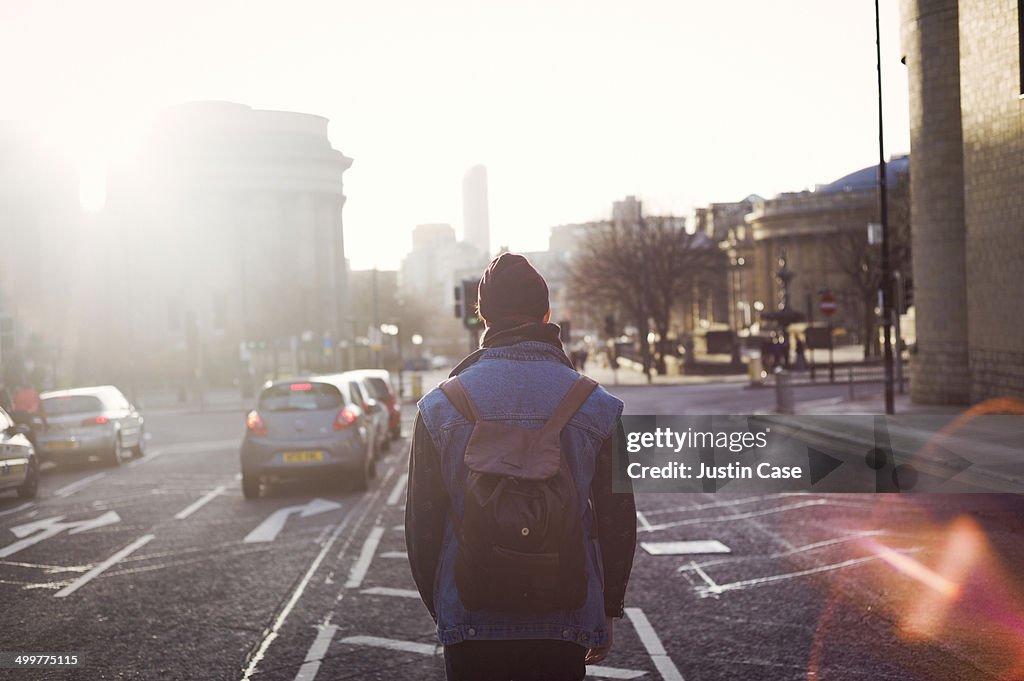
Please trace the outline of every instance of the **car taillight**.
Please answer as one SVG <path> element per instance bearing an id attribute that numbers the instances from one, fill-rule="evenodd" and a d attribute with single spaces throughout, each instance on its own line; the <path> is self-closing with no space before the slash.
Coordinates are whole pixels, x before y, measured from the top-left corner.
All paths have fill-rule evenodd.
<path id="1" fill-rule="evenodd" d="M 81 425 L 85 426 L 102 425 L 109 423 L 109 419 L 103 415 L 89 418 L 82 421 Z"/>
<path id="2" fill-rule="evenodd" d="M 246 421 L 247 428 L 257 435 L 267 435 L 267 429 L 265 424 L 256 410 L 252 410 L 247 416 Z"/>
<path id="3" fill-rule="evenodd" d="M 335 431 L 338 431 L 346 428 L 356 421 L 356 415 L 350 408 L 346 407 L 340 411 L 334 422 L 333 427 Z"/>

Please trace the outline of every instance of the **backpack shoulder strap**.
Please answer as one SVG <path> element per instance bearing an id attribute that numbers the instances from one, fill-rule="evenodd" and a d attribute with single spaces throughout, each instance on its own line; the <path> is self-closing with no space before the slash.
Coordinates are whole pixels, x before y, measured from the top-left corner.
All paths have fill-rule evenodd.
<path id="1" fill-rule="evenodd" d="M 446 396 L 463 416 L 471 422 L 475 423 L 480 421 L 479 413 L 464 387 L 457 376 L 455 376 L 440 383 L 439 387 Z"/>
<path id="2" fill-rule="evenodd" d="M 569 390 L 543 427 L 546 432 L 560 432 L 568 423 L 571 418 L 582 406 L 599 384 L 589 377 L 581 375 Z"/>

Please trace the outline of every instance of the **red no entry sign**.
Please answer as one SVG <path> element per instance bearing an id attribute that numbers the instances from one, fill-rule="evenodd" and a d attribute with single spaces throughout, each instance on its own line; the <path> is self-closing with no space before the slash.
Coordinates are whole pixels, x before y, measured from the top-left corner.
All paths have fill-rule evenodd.
<path id="1" fill-rule="evenodd" d="M 820 302 L 820 312 L 827 317 L 832 316 L 838 308 L 838 304 L 836 302 L 834 297 L 828 293 L 822 295 Z"/>

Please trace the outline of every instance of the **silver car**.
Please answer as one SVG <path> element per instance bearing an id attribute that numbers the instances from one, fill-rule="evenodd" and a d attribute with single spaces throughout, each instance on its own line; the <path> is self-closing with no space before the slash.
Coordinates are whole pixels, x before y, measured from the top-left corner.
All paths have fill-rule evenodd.
<path id="1" fill-rule="evenodd" d="M 15 489 L 19 497 L 26 499 L 36 497 L 39 478 L 39 464 L 33 447 L 27 436 L 31 429 L 26 425 L 15 425 L 10 417 L 4 410 L 0 409 L 0 491 Z"/>
<path id="2" fill-rule="evenodd" d="M 378 371 L 374 370 L 351 370 L 340 375 L 343 380 L 357 383 L 359 390 L 359 396 L 363 401 L 363 406 L 374 427 L 375 453 L 378 456 L 390 448 L 390 432 L 391 416 L 388 408 L 387 395 Z"/>
<path id="3" fill-rule="evenodd" d="M 96 456 L 109 465 L 117 465 L 129 456 L 142 456 L 145 445 L 144 419 L 117 387 L 107 385 L 41 393 L 41 397 L 46 416 L 46 426 L 37 430 L 36 437 L 38 453 L 42 459 L 56 462 L 85 461 Z"/>

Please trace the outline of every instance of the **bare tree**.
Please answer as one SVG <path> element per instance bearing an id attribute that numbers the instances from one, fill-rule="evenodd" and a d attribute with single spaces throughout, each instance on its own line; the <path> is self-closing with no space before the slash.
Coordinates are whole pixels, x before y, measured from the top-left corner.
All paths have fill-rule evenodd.
<path id="1" fill-rule="evenodd" d="M 690 292 L 696 277 L 714 267 L 723 265 L 721 252 L 703 236 L 687 233 L 683 228 L 681 219 L 673 217 L 645 217 L 638 220 L 627 220 L 605 223 L 592 230 L 584 239 L 570 265 L 570 281 L 576 295 L 604 305 L 608 309 L 619 309 L 637 326 L 645 370 L 650 380 L 652 354 L 647 339 L 652 326 L 659 338 L 654 359 L 659 373 L 665 373 L 665 357 L 669 352 L 668 336 L 672 311 Z"/>
<path id="2" fill-rule="evenodd" d="M 868 244 L 866 229 L 843 230 L 827 239 L 827 249 L 833 265 L 846 281 L 848 292 L 840 292 L 840 296 L 855 304 L 861 316 L 861 330 L 865 357 L 881 355 L 878 334 L 878 320 L 875 312 L 878 292 L 882 284 L 881 261 L 881 246 Z M 890 257 L 892 269 L 901 271 L 905 277 L 910 273 L 911 254 L 909 192 L 909 177 L 904 174 L 889 191 L 889 223 Z"/>

